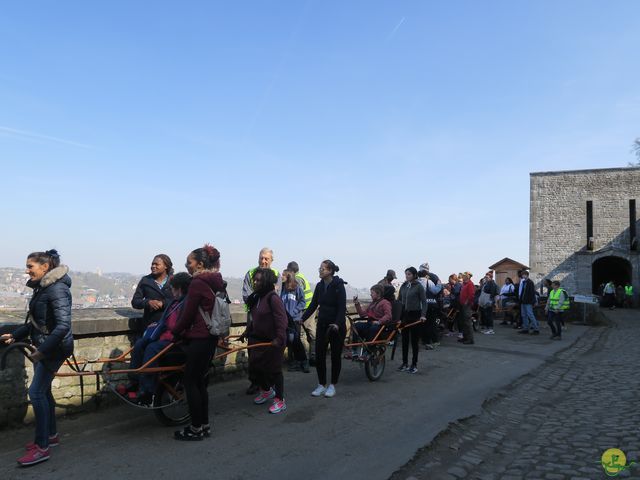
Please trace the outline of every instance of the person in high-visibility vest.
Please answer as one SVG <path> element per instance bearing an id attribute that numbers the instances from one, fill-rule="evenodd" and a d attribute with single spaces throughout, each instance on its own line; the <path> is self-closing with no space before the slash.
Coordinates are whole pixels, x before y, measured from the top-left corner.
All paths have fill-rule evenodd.
<path id="1" fill-rule="evenodd" d="M 627 308 L 632 308 L 633 306 L 633 287 L 630 282 L 627 282 L 624 288 L 625 290 L 625 294 L 624 307 Z"/>
<path id="2" fill-rule="evenodd" d="M 552 281 L 552 289 L 549 293 L 548 301 L 545 308 L 547 315 L 547 322 L 552 332 L 551 339 L 560 340 L 561 338 L 563 319 L 563 314 L 570 309 L 570 299 L 568 294 L 564 289 L 560 288 L 560 281 Z"/>
<path id="3" fill-rule="evenodd" d="M 315 344 L 316 316 L 314 315 L 306 321 L 300 324 L 305 334 L 300 337 L 307 352 L 308 363 L 313 366 L 315 365 Z M 287 270 L 294 272 L 296 280 L 303 290 L 305 301 L 305 310 L 308 308 L 313 296 L 313 291 L 310 283 L 306 278 L 299 270 L 299 264 L 295 261 L 290 261 L 287 266 Z"/>
<path id="4" fill-rule="evenodd" d="M 260 250 L 259 255 L 258 266 L 255 267 L 249 270 L 246 274 L 243 281 L 242 294 L 243 300 L 245 304 L 245 310 L 248 312 L 247 302 L 248 298 L 253 292 L 253 277 L 258 268 L 269 268 L 275 273 L 277 280 L 277 286 L 280 281 L 280 275 L 277 269 L 271 267 L 274 258 L 273 254 L 273 250 L 267 247 L 265 247 Z"/>
<path id="5" fill-rule="evenodd" d="M 280 281 L 280 275 L 277 269 L 271 267 L 272 263 L 274 259 L 273 250 L 267 247 L 263 247 L 259 253 L 258 266 L 251 269 L 247 272 L 244 278 L 242 290 L 242 294 L 246 313 L 247 311 L 247 326 L 251 321 L 251 316 L 247 302 L 249 297 L 253 292 L 253 279 L 256 272 L 259 268 L 267 268 L 272 270 L 276 277 L 276 285 L 279 285 Z M 251 395 L 256 394 L 260 388 L 252 382 L 245 394 Z"/>

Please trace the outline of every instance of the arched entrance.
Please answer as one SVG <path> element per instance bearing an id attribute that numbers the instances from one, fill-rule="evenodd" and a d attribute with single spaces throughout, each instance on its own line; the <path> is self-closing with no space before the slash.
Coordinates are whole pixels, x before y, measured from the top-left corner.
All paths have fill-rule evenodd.
<path id="1" fill-rule="evenodd" d="M 632 280 L 632 267 L 629 261 L 623 258 L 615 256 L 608 256 L 596 260 L 592 265 L 592 292 L 595 294 L 601 294 L 600 285 L 610 281 L 614 281 L 616 285 L 624 285 Z"/>

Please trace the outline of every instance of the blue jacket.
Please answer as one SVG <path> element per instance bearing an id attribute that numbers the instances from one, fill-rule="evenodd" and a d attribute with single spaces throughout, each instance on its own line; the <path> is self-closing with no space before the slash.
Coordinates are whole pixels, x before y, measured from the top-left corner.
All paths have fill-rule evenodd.
<path id="1" fill-rule="evenodd" d="M 157 341 L 167 328 L 166 322 L 166 318 L 178 308 L 178 315 L 184 303 L 186 296 L 184 295 L 179 298 L 172 301 L 163 311 L 162 316 L 158 322 L 154 325 L 150 325 L 144 333 L 143 338 L 149 343 Z"/>
<path id="2" fill-rule="evenodd" d="M 288 315 L 295 321 L 301 321 L 302 314 L 304 313 L 306 303 L 304 296 L 304 291 L 300 285 L 297 285 L 296 289 L 292 291 L 287 291 L 283 285 L 280 295 Z"/>
<path id="3" fill-rule="evenodd" d="M 71 280 L 67 273 L 69 269 L 65 266 L 59 266 L 46 273 L 44 277 L 38 282 L 28 282 L 27 286 L 33 289 L 33 295 L 29 304 L 29 314 L 30 320 L 14 332 L 13 336 L 18 341 L 29 336 L 33 344 L 44 356 L 44 362 L 56 363 L 68 357 L 73 351 L 73 337 L 71 327 L 71 313 L 72 299 L 70 290 Z"/>

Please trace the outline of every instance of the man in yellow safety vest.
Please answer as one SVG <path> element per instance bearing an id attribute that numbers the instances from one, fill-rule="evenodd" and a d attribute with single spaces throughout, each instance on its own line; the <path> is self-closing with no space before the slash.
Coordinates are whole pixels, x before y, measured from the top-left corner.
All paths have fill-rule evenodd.
<path id="1" fill-rule="evenodd" d="M 625 294 L 624 307 L 627 308 L 632 308 L 633 306 L 633 287 L 630 282 L 627 282 L 624 288 L 625 290 Z"/>
<path id="2" fill-rule="evenodd" d="M 259 253 L 258 266 L 251 269 L 247 272 L 244 278 L 242 290 L 242 294 L 246 313 L 247 311 L 247 325 L 251 324 L 251 315 L 247 303 L 248 298 L 253 292 L 253 278 L 258 268 L 270 268 L 275 274 L 277 279 L 276 286 L 280 285 L 280 275 L 277 269 L 271 267 L 274 258 L 272 249 L 264 246 Z M 246 394 L 251 395 L 256 394 L 260 388 L 252 382 L 247 389 Z"/>
<path id="3" fill-rule="evenodd" d="M 568 294 L 565 290 L 560 288 L 560 281 L 552 281 L 552 289 L 549 293 L 548 301 L 545 309 L 547 314 L 547 322 L 552 332 L 551 339 L 560 340 L 562 331 L 563 315 L 570 307 L 570 299 Z"/>
<path id="4" fill-rule="evenodd" d="M 307 356 L 311 365 L 315 365 L 315 340 L 316 316 L 314 315 L 304 322 L 301 325 L 305 333 L 301 339 L 305 347 L 308 351 Z M 298 283 L 303 290 L 305 301 L 305 309 L 308 308 L 313 296 L 313 290 L 311 285 L 304 275 L 299 270 L 299 264 L 295 261 L 290 261 L 287 266 L 287 270 L 295 272 L 295 277 Z"/>

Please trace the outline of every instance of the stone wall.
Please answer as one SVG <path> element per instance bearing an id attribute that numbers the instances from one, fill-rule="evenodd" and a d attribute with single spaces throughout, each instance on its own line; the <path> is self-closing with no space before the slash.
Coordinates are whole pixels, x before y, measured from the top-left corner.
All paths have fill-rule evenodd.
<path id="1" fill-rule="evenodd" d="M 637 206 L 640 210 L 640 168 L 619 168 L 611 169 L 534 173 L 530 175 L 531 192 L 530 203 L 530 263 L 533 281 L 549 278 L 560 280 L 570 293 L 591 293 L 591 267 L 594 261 L 605 256 L 619 256 L 631 262 L 633 272 L 633 283 L 636 291 L 640 290 L 640 254 L 629 249 L 629 199 L 636 199 Z M 593 231 L 594 245 L 592 251 L 587 250 L 587 228 L 586 201 L 593 201 Z M 636 227 L 640 233 L 640 220 Z"/>
<path id="2" fill-rule="evenodd" d="M 83 359 L 91 360 L 117 356 L 131 347 L 133 336 L 140 315 L 138 311 L 127 309 L 83 309 L 73 311 L 72 327 L 75 339 L 75 355 L 78 360 Z M 0 429 L 12 425 L 32 422 L 33 413 L 27 397 L 27 389 L 33 375 L 33 365 L 15 350 L 8 358 L 8 365 L 6 371 L 0 371 Z M 53 381 L 52 390 L 56 403 L 56 410 L 60 414 L 95 408 L 99 402 L 106 403 L 117 401 L 113 394 L 97 395 L 96 376 L 84 376 L 82 392 L 79 377 L 58 377 Z M 247 359 L 246 352 L 238 352 L 216 362 L 215 372 L 218 379 L 246 370 Z M 12 331 L 21 323 L 24 312 L 0 312 L 0 333 Z M 244 311 L 233 305 L 232 314 L 235 322 L 244 321 Z M 232 327 L 231 334 L 240 334 L 244 327 Z M 69 367 L 63 366 L 59 372 L 69 372 Z M 1 354 L 5 347 L 0 347 Z"/>

